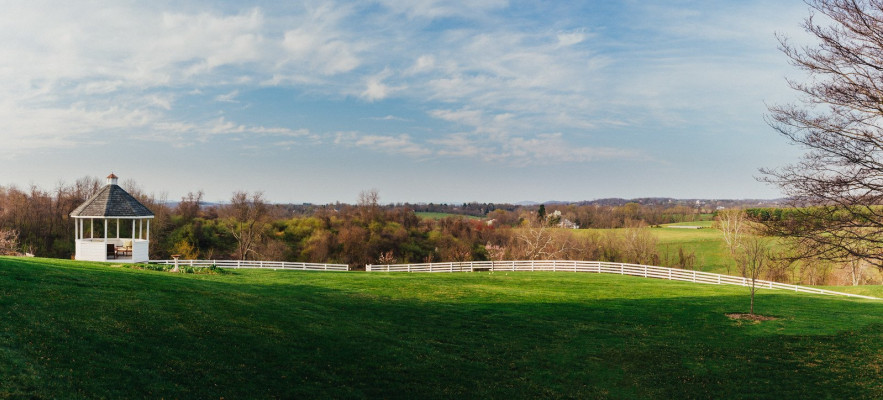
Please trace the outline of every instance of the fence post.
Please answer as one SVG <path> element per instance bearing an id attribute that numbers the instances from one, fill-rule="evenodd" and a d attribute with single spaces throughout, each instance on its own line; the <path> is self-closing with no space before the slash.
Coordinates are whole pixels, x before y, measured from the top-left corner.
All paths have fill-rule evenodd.
<path id="1" fill-rule="evenodd" d="M 719 273 L 717 276 L 717 284 L 721 284 L 721 276 Z"/>
<path id="2" fill-rule="evenodd" d="M 407 264 L 407 271 L 410 272 L 411 272 L 411 264 Z"/>
<path id="3" fill-rule="evenodd" d="M 672 270 L 670 267 L 668 270 L 668 280 L 672 280 Z"/>
<path id="4" fill-rule="evenodd" d="M 624 275 L 624 266 L 621 262 L 620 264 L 620 269 L 621 275 Z"/>
<path id="5" fill-rule="evenodd" d="M 644 267 L 644 273 L 643 277 L 647 278 L 645 277 L 647 277 L 647 272 L 648 268 L 645 264 Z"/>
<path id="6" fill-rule="evenodd" d="M 430 262 L 429 265 L 429 272 L 433 272 L 432 267 L 433 267 L 433 263 Z"/>
<path id="7" fill-rule="evenodd" d="M 695 283 L 696 281 L 696 274 L 695 270 L 693 271 L 692 272 L 692 282 Z"/>
<path id="8" fill-rule="evenodd" d="M 534 260 L 531 260 L 531 271 L 534 271 Z"/>
<path id="9" fill-rule="evenodd" d="M 557 261 L 555 260 L 553 260 L 553 272 L 556 272 L 556 267 Z"/>

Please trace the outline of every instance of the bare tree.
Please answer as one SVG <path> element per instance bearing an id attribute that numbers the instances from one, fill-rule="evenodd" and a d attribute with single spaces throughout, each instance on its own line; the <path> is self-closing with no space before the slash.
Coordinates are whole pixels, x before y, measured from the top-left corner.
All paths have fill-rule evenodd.
<path id="1" fill-rule="evenodd" d="M 788 85 L 802 96 L 798 104 L 776 105 L 769 107 L 768 123 L 792 142 L 806 148 L 807 152 L 800 162 L 776 169 L 763 169 L 764 180 L 779 186 L 796 207 L 783 214 L 762 220 L 771 233 L 794 238 L 802 243 L 801 248 L 809 250 L 805 256 L 838 261 L 860 258 L 883 269 L 883 190 L 883 61 L 883 0 L 812 0 L 807 2 L 813 10 L 801 27 L 818 41 L 813 46 L 794 46 L 784 37 L 779 37 L 781 50 L 795 67 L 809 75 L 807 82 L 788 80 Z M 815 23 L 819 15 L 828 22 L 825 26 Z"/>
<path id="2" fill-rule="evenodd" d="M 740 246 L 747 229 L 747 216 L 744 210 L 740 209 L 726 209 L 718 212 L 714 222 L 713 226 L 722 232 L 724 241 L 731 257 L 735 258 L 736 253 Z M 726 264 L 727 272 L 730 275 L 730 264 Z"/>
<path id="3" fill-rule="evenodd" d="M 364 190 L 360 192 L 358 202 L 360 217 L 365 221 L 373 220 L 379 215 L 379 192 L 375 189 L 371 189 L 369 190 Z"/>
<path id="4" fill-rule="evenodd" d="M 743 276 L 750 279 L 750 314 L 754 315 L 754 310 L 756 286 L 757 279 L 769 268 L 771 256 L 769 248 L 763 238 L 757 236 L 751 235 L 742 238 L 742 242 L 736 254 L 736 259 Z"/>
<path id="5" fill-rule="evenodd" d="M 0 229 L 0 255 L 14 255 L 18 254 L 19 245 L 18 238 L 19 233 L 15 230 L 6 230 Z"/>
<path id="6" fill-rule="evenodd" d="M 532 260 L 546 260 L 563 258 L 562 255 L 568 251 L 571 244 L 569 241 L 555 235 L 552 229 L 546 227 L 545 223 L 541 222 L 526 221 L 526 225 L 515 234 L 513 238 L 512 248 L 516 253 L 517 258 Z"/>
<path id="7" fill-rule="evenodd" d="M 227 215 L 225 225 L 237 242 L 237 248 L 235 256 L 243 261 L 255 251 L 255 247 L 262 238 L 266 227 L 266 221 L 268 214 L 268 207 L 264 200 L 262 192 L 256 192 L 250 195 L 246 192 L 238 191 L 233 194 L 231 202 L 224 210 Z"/>
<path id="8" fill-rule="evenodd" d="M 660 258 L 657 249 L 657 245 L 658 241 L 655 235 L 652 234 L 647 226 L 642 224 L 632 223 L 632 225 L 623 231 L 623 240 L 622 242 L 624 246 L 623 253 L 626 262 L 639 264 L 652 265 L 659 264 Z"/>
<path id="9" fill-rule="evenodd" d="M 853 286 L 860 285 L 864 281 L 867 263 L 863 260 L 859 258 L 856 258 L 843 263 L 843 268 L 849 272 L 850 279 Z"/>
<path id="10" fill-rule="evenodd" d="M 488 258 L 492 261 L 500 261 L 504 260 L 506 253 L 506 248 L 503 246 L 493 244 L 489 242 L 485 245 L 486 252 L 487 250 Z"/>
<path id="11" fill-rule="evenodd" d="M 198 216 L 203 202 L 204 192 L 200 190 L 196 193 L 190 192 L 182 198 L 181 202 L 177 204 L 176 210 L 178 214 L 188 221 Z"/>
<path id="12" fill-rule="evenodd" d="M 397 260 L 392 250 L 389 250 L 389 251 L 381 253 L 379 257 L 377 259 L 379 264 L 392 264 L 396 263 Z"/>

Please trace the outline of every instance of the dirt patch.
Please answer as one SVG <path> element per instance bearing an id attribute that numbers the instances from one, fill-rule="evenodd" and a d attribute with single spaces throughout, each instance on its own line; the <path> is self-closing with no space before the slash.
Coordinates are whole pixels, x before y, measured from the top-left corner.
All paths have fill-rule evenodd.
<path id="1" fill-rule="evenodd" d="M 763 321 L 778 320 L 778 317 L 761 315 L 759 314 L 737 313 L 728 313 L 724 314 L 731 319 L 738 320 Z"/>

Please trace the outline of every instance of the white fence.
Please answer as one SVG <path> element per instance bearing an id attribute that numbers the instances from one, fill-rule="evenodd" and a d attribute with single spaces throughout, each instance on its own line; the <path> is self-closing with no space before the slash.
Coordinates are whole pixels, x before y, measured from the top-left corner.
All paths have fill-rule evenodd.
<path id="1" fill-rule="evenodd" d="M 149 263 L 156 264 L 172 265 L 198 267 L 209 267 L 213 265 L 222 268 L 244 268 L 258 269 L 260 268 L 277 270 L 278 269 L 303 270 L 318 271 L 348 271 L 348 265 L 344 264 L 297 263 L 293 262 L 265 261 L 238 260 L 150 260 Z"/>
<path id="2" fill-rule="evenodd" d="M 710 284 L 726 284 L 744 286 L 751 286 L 751 280 L 747 278 L 696 271 L 644 265 L 588 261 L 558 260 L 528 260 L 524 261 L 490 261 L 406 264 L 366 265 L 366 271 L 373 272 L 462 272 L 485 271 L 543 271 L 607 273 Z M 786 290 L 805 293 L 846 296 L 866 299 L 883 300 L 875 297 L 839 292 L 816 288 L 786 284 L 762 280 L 757 280 L 755 284 L 758 288 Z"/>

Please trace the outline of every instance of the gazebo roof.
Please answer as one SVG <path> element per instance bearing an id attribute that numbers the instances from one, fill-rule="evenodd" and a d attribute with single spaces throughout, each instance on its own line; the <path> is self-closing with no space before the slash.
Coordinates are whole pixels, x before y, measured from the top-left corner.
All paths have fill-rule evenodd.
<path id="1" fill-rule="evenodd" d="M 106 185 L 97 193 L 74 210 L 70 215 L 74 217 L 152 217 L 155 215 L 146 207 L 115 183 L 110 183 Z"/>

